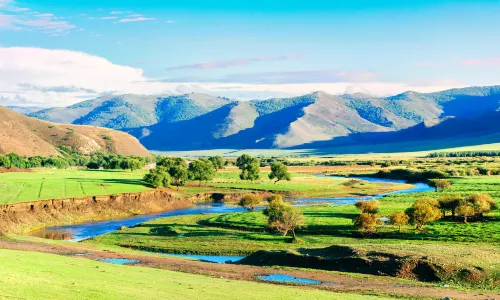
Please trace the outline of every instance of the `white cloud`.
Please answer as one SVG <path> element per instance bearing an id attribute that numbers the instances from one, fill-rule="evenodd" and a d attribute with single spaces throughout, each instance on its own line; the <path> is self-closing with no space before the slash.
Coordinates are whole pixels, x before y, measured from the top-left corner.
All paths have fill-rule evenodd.
<path id="1" fill-rule="evenodd" d="M 450 86 L 442 82 L 435 85 L 424 83 L 413 85 L 403 83 L 374 81 L 370 82 L 301 83 L 287 84 L 265 84 L 228 82 L 168 82 L 156 81 L 145 76 L 142 69 L 115 64 L 104 58 L 80 52 L 65 50 L 55 50 L 36 48 L 10 47 L 4 48 L 0 47 L 0 92 L 1 102 L 17 105 L 64 106 L 107 93 L 123 94 L 127 93 L 144 94 L 176 94 L 202 90 L 217 95 L 244 99 L 278 97 L 300 95 L 320 90 L 334 94 L 360 91 L 379 96 L 391 95 L 410 90 L 425 92 L 437 91 L 459 86 L 455 84 Z"/>
<path id="2" fill-rule="evenodd" d="M 117 19 L 117 17 L 115 16 L 111 16 L 107 17 L 102 17 L 99 19 L 104 20 L 110 20 Z"/>
<path id="3" fill-rule="evenodd" d="M 72 29 L 77 27 L 67 21 L 63 21 L 64 17 L 58 17 L 51 13 L 43 13 L 32 11 L 28 8 L 22 7 L 17 7 L 15 1 L 4 0 L 0 0 L 0 25 L 0 29 L 14 30 L 21 31 L 19 30 L 37 31 L 52 35 L 62 35 L 63 33 L 67 33 Z"/>
<path id="4" fill-rule="evenodd" d="M 149 18 L 141 17 L 138 17 L 134 18 L 128 18 L 120 19 L 119 22 L 121 23 L 138 22 L 149 21 L 153 21 L 157 19 L 155 18 Z"/>

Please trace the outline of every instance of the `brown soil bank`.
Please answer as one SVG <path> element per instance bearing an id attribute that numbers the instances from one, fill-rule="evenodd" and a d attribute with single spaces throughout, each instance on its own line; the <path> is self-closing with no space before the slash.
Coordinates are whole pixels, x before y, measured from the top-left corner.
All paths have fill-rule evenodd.
<path id="1" fill-rule="evenodd" d="M 225 201 L 242 196 L 238 194 L 218 194 L 214 193 L 200 194 L 187 198 L 179 198 L 175 196 L 167 189 L 158 189 L 137 193 L 127 193 L 115 195 L 96 196 L 28 202 L 0 206 L 0 233 L 25 233 L 32 230 L 56 225 L 80 223 L 90 221 L 116 219 L 139 214 L 147 214 L 188 207 L 197 202 L 210 200 L 215 201 Z"/>
<path id="2" fill-rule="evenodd" d="M 483 271 L 475 268 L 458 268 L 448 264 L 441 264 L 437 262 L 431 261 L 425 257 L 418 258 L 410 257 L 401 257 L 385 253 L 365 253 L 349 247 L 341 246 L 333 246 L 323 249 L 302 249 L 298 251 L 301 253 L 294 253 L 283 251 L 259 251 L 249 256 L 238 262 L 238 264 L 261 266 L 279 266 L 294 267 L 325 270 L 376 275 L 396 277 L 427 282 L 456 281 L 465 282 L 471 284 L 487 281 L 489 276 Z M 326 256 L 315 255 L 315 252 L 330 253 L 330 255 Z M 500 282 L 492 282 L 493 286 L 500 284 Z"/>

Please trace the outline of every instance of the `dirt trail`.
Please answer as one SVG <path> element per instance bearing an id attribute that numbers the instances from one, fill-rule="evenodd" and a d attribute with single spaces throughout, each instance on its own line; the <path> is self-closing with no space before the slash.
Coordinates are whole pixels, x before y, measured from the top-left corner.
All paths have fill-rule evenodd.
<path id="1" fill-rule="evenodd" d="M 60 245 L 10 240 L 0 240 L 0 248 L 15 250 L 30 251 L 79 257 L 83 259 L 123 258 L 141 261 L 137 265 L 148 267 L 188 273 L 205 275 L 220 278 L 251 281 L 257 281 L 256 275 L 277 274 L 285 274 L 297 277 L 318 280 L 325 283 L 317 286 L 309 286 L 304 288 L 328 290 L 342 292 L 373 293 L 420 298 L 441 299 L 446 297 L 456 300 L 473 300 L 500 299 L 500 293 L 484 292 L 468 292 L 436 287 L 419 283 L 402 283 L 398 279 L 386 277 L 364 276 L 355 278 L 350 276 L 320 271 L 282 270 L 252 266 L 207 263 L 167 257 L 157 257 L 148 255 L 128 254 L 103 250 L 88 249 L 82 245 Z"/>

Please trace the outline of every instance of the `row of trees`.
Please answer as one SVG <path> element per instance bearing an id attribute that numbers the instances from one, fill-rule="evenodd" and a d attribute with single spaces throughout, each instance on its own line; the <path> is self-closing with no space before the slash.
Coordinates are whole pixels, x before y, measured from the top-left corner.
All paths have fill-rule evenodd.
<path id="1" fill-rule="evenodd" d="M 208 158 L 200 158 L 192 161 L 188 164 L 185 159 L 178 157 L 174 157 L 156 156 L 157 167 L 144 176 L 144 181 L 153 186 L 158 187 L 167 187 L 172 184 L 178 187 L 184 185 L 188 180 L 199 181 L 199 186 L 203 182 L 207 182 L 213 179 L 217 171 L 225 168 L 227 162 L 222 156 L 216 156 Z M 237 158 L 236 165 L 241 171 L 240 176 L 240 180 L 248 180 L 252 182 L 260 179 L 260 161 L 256 158 L 245 154 Z M 271 165 L 271 171 L 268 177 L 276 183 L 283 180 L 291 181 L 291 175 L 288 171 L 287 166 L 280 162 L 273 162 Z"/>
<path id="2" fill-rule="evenodd" d="M 246 154 L 244 154 L 236 159 L 236 166 L 241 170 L 240 179 L 243 180 L 248 180 L 252 182 L 256 180 L 260 179 L 260 168 L 261 164 L 259 159 Z M 290 181 L 291 179 L 291 175 L 288 171 L 287 167 L 284 163 L 275 161 L 270 164 L 271 170 L 269 174 L 269 179 L 275 180 L 275 184 L 276 183 L 283 180 Z"/>
<path id="3" fill-rule="evenodd" d="M 394 225 L 399 227 L 399 231 L 401 231 L 401 227 L 413 223 L 418 231 L 423 230 L 424 225 L 438 220 L 446 216 L 447 211 L 451 213 L 451 217 L 455 219 L 459 217 L 466 223 L 470 220 L 480 221 L 484 219 L 484 214 L 488 213 L 497 208 L 497 206 L 493 198 L 487 194 L 473 194 L 466 197 L 462 197 L 457 195 L 451 196 L 447 196 L 437 199 L 426 197 L 421 198 L 415 201 L 411 207 L 404 211 L 397 211 L 391 214 L 389 220 L 390 224 Z M 384 223 L 381 218 L 377 213 L 380 206 L 380 202 L 376 200 L 370 201 L 358 201 L 355 205 L 361 212 L 353 221 L 354 228 L 364 232 L 372 232 L 376 231 L 377 225 Z"/>
<path id="4" fill-rule="evenodd" d="M 86 167 L 90 169 L 126 169 L 135 170 L 143 168 L 147 164 L 153 161 L 151 158 L 135 156 L 125 156 L 107 153 L 97 153 L 90 155 L 81 154 L 74 151 L 68 147 L 64 146 L 59 149 L 61 156 L 50 156 L 46 157 L 42 156 L 24 157 L 14 153 L 12 153 L 5 155 L 0 155 L 0 168 L 17 168 L 21 169 L 34 168 L 51 168 L 64 169 L 70 167 Z"/>
<path id="5" fill-rule="evenodd" d="M 157 167 L 144 176 L 144 181 L 155 187 L 166 187 L 173 185 L 177 187 L 185 185 L 188 180 L 199 181 L 200 187 L 202 182 L 206 182 L 211 180 L 215 177 L 215 173 L 219 170 L 225 168 L 225 162 L 224 158 L 217 156 L 206 158 L 201 158 L 193 161 L 188 164 L 185 159 L 178 157 L 170 157 L 158 156 L 156 159 L 157 163 Z"/>

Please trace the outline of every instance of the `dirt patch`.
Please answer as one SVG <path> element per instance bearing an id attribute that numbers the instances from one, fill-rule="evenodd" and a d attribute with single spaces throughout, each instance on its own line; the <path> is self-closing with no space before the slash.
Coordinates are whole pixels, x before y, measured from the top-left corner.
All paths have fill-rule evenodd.
<path id="1" fill-rule="evenodd" d="M 4 173 L 19 172 L 31 172 L 34 170 L 30 169 L 25 169 L 14 167 L 10 167 L 12 168 L 0 168 L 0 173 Z"/>
<path id="2" fill-rule="evenodd" d="M 41 243 L 0 240 L 0 247 L 15 250 L 33 251 L 78 257 L 82 259 L 88 259 L 99 260 L 107 258 L 117 258 L 135 260 L 140 261 L 135 265 L 181 272 L 236 280 L 257 281 L 257 275 L 281 274 L 321 281 L 324 284 L 305 287 L 300 287 L 306 289 L 319 289 L 340 292 L 349 292 L 392 295 L 397 298 L 405 297 L 439 299 L 448 298 L 456 300 L 473 300 L 500 299 L 500 294 L 489 292 L 480 293 L 447 289 L 419 283 L 402 283 L 395 278 L 370 276 L 362 277 L 358 276 L 354 277 L 321 271 L 285 270 L 275 268 L 241 265 L 207 263 L 168 257 L 161 257 L 149 255 L 130 254 L 108 251 L 103 251 L 85 248 L 81 245 L 49 245 Z"/>

